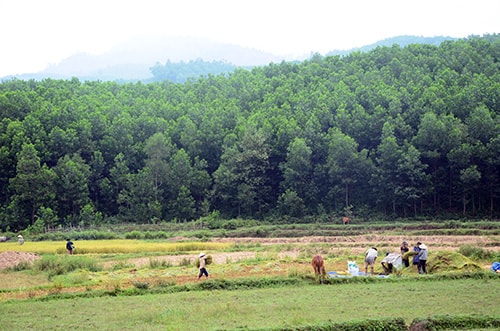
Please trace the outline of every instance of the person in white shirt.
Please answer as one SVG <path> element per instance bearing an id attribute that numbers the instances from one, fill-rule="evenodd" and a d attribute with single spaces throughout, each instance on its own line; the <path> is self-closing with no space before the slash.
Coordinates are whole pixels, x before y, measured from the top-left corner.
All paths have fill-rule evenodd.
<path id="1" fill-rule="evenodd" d="M 199 264 L 200 262 L 198 280 L 204 275 L 208 278 L 208 272 L 206 268 L 206 259 L 207 257 L 205 253 L 200 253 L 199 258 Z"/>
<path id="2" fill-rule="evenodd" d="M 372 267 L 371 268 L 371 275 L 375 274 L 374 273 L 374 265 L 378 255 L 378 252 L 376 247 L 371 247 L 373 248 L 368 249 L 365 255 L 365 274 L 368 274 L 368 266 Z"/>

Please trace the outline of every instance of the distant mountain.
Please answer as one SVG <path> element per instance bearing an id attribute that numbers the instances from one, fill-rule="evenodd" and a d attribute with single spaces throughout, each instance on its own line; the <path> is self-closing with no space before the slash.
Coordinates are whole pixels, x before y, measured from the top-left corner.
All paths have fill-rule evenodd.
<path id="1" fill-rule="evenodd" d="M 206 62 L 215 61 L 229 64 L 240 67 L 249 67 L 266 65 L 272 62 L 277 63 L 284 61 L 305 60 L 307 56 L 303 58 L 289 59 L 254 49 L 216 42 L 201 38 L 187 37 L 166 37 L 151 36 L 132 39 L 116 46 L 106 53 L 99 55 L 92 55 L 84 53 L 76 54 L 56 64 L 51 65 L 44 70 L 37 73 L 17 75 L 16 78 L 24 80 L 32 79 L 39 80 L 47 78 L 60 79 L 69 79 L 75 76 L 82 81 L 90 80 L 113 81 L 123 82 L 140 80 L 144 82 L 155 80 L 151 68 L 174 63 L 202 60 Z M 368 51 L 379 46 L 391 46 L 396 43 L 402 47 L 414 43 L 439 45 L 442 41 L 456 39 L 449 37 L 432 37 L 400 36 L 383 40 L 373 44 L 345 51 L 332 51 L 325 55 L 344 55 L 354 51 Z M 10 76 L 1 78 L 3 80 L 13 78 Z"/>
<path id="2" fill-rule="evenodd" d="M 326 55 L 346 55 L 354 51 L 367 52 L 378 47 L 391 47 L 394 45 L 398 45 L 401 47 L 405 47 L 411 44 L 428 44 L 438 46 L 444 41 L 449 40 L 456 40 L 459 38 L 445 37 L 442 36 L 432 37 L 412 36 L 408 35 L 401 36 L 393 37 L 384 39 L 375 43 L 357 48 L 355 48 L 348 50 L 335 50 L 327 53 Z"/>
<path id="3" fill-rule="evenodd" d="M 185 37 L 149 37 L 135 38 L 114 47 L 109 51 L 100 55 L 93 55 L 85 53 L 76 54 L 56 64 L 51 65 L 41 72 L 30 74 L 25 74 L 14 76 L 20 79 L 41 79 L 45 78 L 66 79 L 76 77 L 82 80 L 98 80 L 107 81 L 111 80 L 124 81 L 135 81 L 139 80 L 146 81 L 152 78 L 151 68 L 159 63 L 189 61 L 201 59 L 205 61 L 224 61 L 237 66 L 252 66 L 265 65 L 271 62 L 281 62 L 283 59 L 275 55 L 254 49 L 216 42 L 201 38 Z"/>

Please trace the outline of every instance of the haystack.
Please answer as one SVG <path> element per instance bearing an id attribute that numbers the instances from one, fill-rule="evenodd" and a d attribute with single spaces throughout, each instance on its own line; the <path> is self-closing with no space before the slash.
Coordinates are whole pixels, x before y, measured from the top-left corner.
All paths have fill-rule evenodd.
<path id="1" fill-rule="evenodd" d="M 430 254 L 427 263 L 427 269 L 428 273 L 434 273 L 452 271 L 478 271 L 482 270 L 482 267 L 467 257 L 459 253 L 450 251 L 439 251 L 434 254 Z"/>

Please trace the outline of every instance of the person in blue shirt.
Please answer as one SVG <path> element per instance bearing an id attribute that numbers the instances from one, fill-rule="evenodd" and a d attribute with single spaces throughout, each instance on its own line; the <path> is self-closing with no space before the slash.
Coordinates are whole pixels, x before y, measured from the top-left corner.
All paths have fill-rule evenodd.
<path id="1" fill-rule="evenodd" d="M 66 244 L 66 249 L 69 255 L 73 255 L 74 245 L 74 244 L 68 237 Z"/>
<path id="2" fill-rule="evenodd" d="M 419 245 L 422 243 L 418 242 L 413 248 L 413 251 L 417 253 L 414 256 L 413 254 L 413 259 L 412 264 L 418 267 L 419 263 L 419 259 L 418 252 L 420 252 L 420 250 Z"/>

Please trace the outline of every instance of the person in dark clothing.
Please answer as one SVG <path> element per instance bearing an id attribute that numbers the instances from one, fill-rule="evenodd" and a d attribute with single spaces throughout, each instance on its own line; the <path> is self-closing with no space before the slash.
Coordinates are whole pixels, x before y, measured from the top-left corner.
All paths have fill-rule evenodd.
<path id="1" fill-rule="evenodd" d="M 401 254 L 402 258 L 403 265 L 406 267 L 409 267 L 409 257 L 405 255 L 405 253 L 409 252 L 409 250 L 408 243 L 405 241 L 403 241 L 401 246 L 400 249 Z M 406 256 L 406 258 L 404 257 Z"/>
<path id="2" fill-rule="evenodd" d="M 422 243 L 418 242 L 413 248 L 413 251 L 417 253 L 414 255 L 413 256 L 413 260 L 412 264 L 418 267 L 419 262 L 419 258 L 418 253 L 420 250 L 419 245 Z"/>
<path id="3" fill-rule="evenodd" d="M 66 248 L 67 252 L 69 255 L 73 255 L 74 245 L 74 244 L 68 237 L 66 244 Z"/>
<path id="4" fill-rule="evenodd" d="M 200 262 L 199 271 L 198 279 L 199 281 L 204 274 L 207 279 L 209 277 L 208 272 L 206 268 L 206 259 L 207 257 L 205 253 L 200 253 L 199 258 L 199 264 Z"/>

